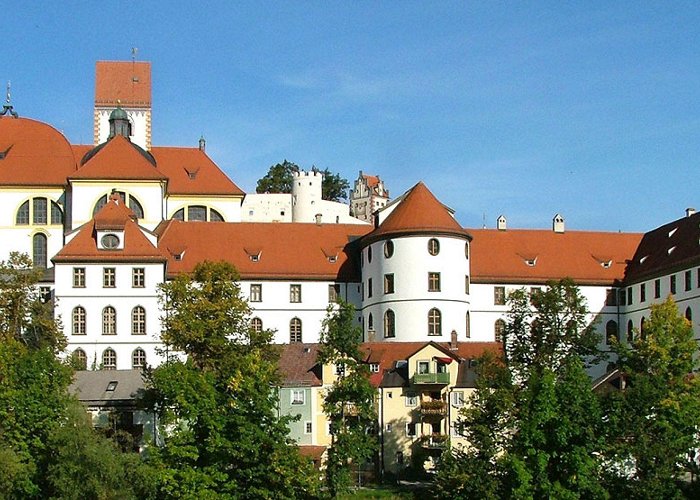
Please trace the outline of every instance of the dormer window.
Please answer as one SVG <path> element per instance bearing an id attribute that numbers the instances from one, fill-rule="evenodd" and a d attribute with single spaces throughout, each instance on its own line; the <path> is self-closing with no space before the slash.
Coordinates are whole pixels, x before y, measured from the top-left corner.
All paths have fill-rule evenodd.
<path id="1" fill-rule="evenodd" d="M 532 258 L 530 259 L 525 259 L 526 266 L 527 265 L 533 268 L 536 264 L 537 258 Z"/>
<path id="2" fill-rule="evenodd" d="M 101 240 L 101 244 L 104 249 L 112 250 L 118 248 L 120 243 L 119 237 L 116 234 L 110 233 L 102 236 Z"/>

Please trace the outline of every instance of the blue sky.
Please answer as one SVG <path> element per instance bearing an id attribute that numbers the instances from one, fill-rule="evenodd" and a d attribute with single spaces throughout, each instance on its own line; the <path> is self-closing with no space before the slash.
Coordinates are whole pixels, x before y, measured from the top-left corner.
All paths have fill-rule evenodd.
<path id="1" fill-rule="evenodd" d="M 13 105 L 20 114 L 56 125 L 74 144 L 91 142 L 95 60 L 129 60 L 131 47 L 138 47 L 138 59 L 153 63 L 153 142 L 157 145 L 195 145 L 201 134 L 207 138 L 207 151 L 244 191 L 251 191 L 270 166 L 286 158 L 304 167 L 330 168 L 352 181 L 360 170 L 380 175 L 395 196 L 422 179 L 441 201 L 456 210 L 458 220 L 467 227 L 495 226 L 497 215 L 506 214 L 510 228 L 548 228 L 555 213 L 564 214 L 568 229 L 646 231 L 682 216 L 685 207 L 700 206 L 698 191 L 700 148 L 700 2 L 692 2 L 334 2 L 3 2 L 2 82 L 12 80 Z"/>

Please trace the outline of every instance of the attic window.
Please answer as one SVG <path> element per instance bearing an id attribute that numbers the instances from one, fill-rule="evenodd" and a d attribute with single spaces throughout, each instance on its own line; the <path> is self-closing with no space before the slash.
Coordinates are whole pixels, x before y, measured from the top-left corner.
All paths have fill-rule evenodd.
<path id="1" fill-rule="evenodd" d="M 528 266 L 533 267 L 536 265 L 537 258 L 533 258 L 535 259 L 525 259 L 525 262 Z"/>
<path id="2" fill-rule="evenodd" d="M 379 363 L 370 363 L 369 367 L 371 373 L 379 373 Z"/>
<path id="3" fill-rule="evenodd" d="M 117 249 L 119 246 L 120 240 L 119 242 L 119 237 L 115 234 L 110 233 L 102 236 L 101 241 L 102 247 L 105 249 Z"/>
<path id="4" fill-rule="evenodd" d="M 118 381 L 110 381 L 107 386 L 106 390 L 107 392 L 111 392 L 115 391 L 118 384 Z"/>
<path id="5" fill-rule="evenodd" d="M 187 173 L 189 179 L 192 180 L 196 179 L 199 169 L 198 167 L 185 167 L 185 169 Z"/>
<path id="6" fill-rule="evenodd" d="M 328 260 L 330 263 L 335 263 L 337 260 L 337 256 L 330 256 L 329 255 Z"/>
<path id="7" fill-rule="evenodd" d="M 260 254 L 253 254 L 249 256 L 249 257 L 252 262 L 258 262 L 260 258 Z"/>
<path id="8" fill-rule="evenodd" d="M 669 238 L 673 236 L 677 230 L 677 228 L 675 228 L 670 231 L 669 230 L 668 236 Z"/>
<path id="9" fill-rule="evenodd" d="M 645 256 L 641 258 L 640 257 L 639 263 L 642 264 L 643 264 L 648 257 L 649 256 Z"/>
<path id="10" fill-rule="evenodd" d="M 604 261 L 600 262 L 601 266 L 605 269 L 609 269 L 612 265 L 612 260 L 607 260 L 609 261 Z"/>
<path id="11" fill-rule="evenodd" d="M 670 255 L 676 248 L 676 246 L 672 246 L 674 247 L 669 248 L 667 251 L 668 254 Z"/>

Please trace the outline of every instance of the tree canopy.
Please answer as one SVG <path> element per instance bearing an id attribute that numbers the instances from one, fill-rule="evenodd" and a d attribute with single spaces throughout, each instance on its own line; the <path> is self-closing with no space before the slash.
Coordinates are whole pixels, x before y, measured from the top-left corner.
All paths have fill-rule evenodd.
<path id="1" fill-rule="evenodd" d="M 266 175 L 257 181 L 256 193 L 292 193 L 293 172 L 301 170 L 297 164 L 290 162 L 285 159 L 282 163 L 278 163 L 270 167 Z M 342 202 L 348 199 L 349 182 L 338 173 L 333 173 L 327 168 L 319 172 L 323 174 L 322 193 L 322 199 L 331 201 Z M 314 166 L 311 170 L 316 170 Z"/>
<path id="2" fill-rule="evenodd" d="M 271 343 L 271 331 L 258 332 L 249 326 L 247 302 L 241 296 L 235 268 L 226 263 L 203 262 L 197 266 L 192 276 L 182 275 L 162 286 L 161 296 L 165 309 L 163 340 L 170 346 L 185 353 L 187 360 L 172 358 L 150 372 L 147 377 L 148 392 L 143 403 L 158 414 L 163 445 L 151 451 L 151 463 L 158 471 L 158 493 L 163 496 L 209 498 L 214 496 L 228 498 L 313 498 L 317 493 L 317 484 L 309 461 L 301 457 L 295 444 L 289 441 L 286 420 L 277 416 L 275 393 L 271 388 L 278 382 L 276 366 L 278 351 Z"/>

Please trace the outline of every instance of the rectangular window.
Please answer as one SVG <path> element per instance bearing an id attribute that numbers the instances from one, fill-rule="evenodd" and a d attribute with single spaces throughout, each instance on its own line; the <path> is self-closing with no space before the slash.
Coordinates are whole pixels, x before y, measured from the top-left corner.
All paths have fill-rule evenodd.
<path id="1" fill-rule="evenodd" d="M 414 393 L 409 393 L 405 395 L 405 406 L 410 407 L 416 407 L 418 404 L 418 396 Z"/>
<path id="2" fill-rule="evenodd" d="M 430 365 L 429 361 L 418 361 L 417 364 L 417 373 L 420 374 L 426 374 L 430 373 Z"/>
<path id="3" fill-rule="evenodd" d="M 368 298 L 371 298 L 373 295 L 373 282 L 372 278 L 369 278 L 367 284 L 367 294 Z"/>
<path id="4" fill-rule="evenodd" d="M 692 274 L 691 270 L 687 270 L 686 272 L 685 270 L 685 291 L 690 291 L 692 288 Z"/>
<path id="5" fill-rule="evenodd" d="M 440 292 L 440 273 L 436 272 L 428 272 L 428 292 Z"/>
<path id="6" fill-rule="evenodd" d="M 33 224 L 45 225 L 48 223 L 47 208 L 47 198 L 33 198 Z"/>
<path id="7" fill-rule="evenodd" d="M 132 288 L 145 288 L 145 268 L 132 268 Z"/>
<path id="8" fill-rule="evenodd" d="M 337 302 L 340 296 L 340 284 L 329 284 L 328 287 L 328 299 L 329 303 L 332 303 Z"/>
<path id="9" fill-rule="evenodd" d="M 112 288 L 116 287 L 116 269 L 111 267 L 107 268 L 103 268 L 103 288 Z"/>
<path id="10" fill-rule="evenodd" d="M 394 293 L 394 274 L 385 274 L 384 277 L 384 293 L 387 294 Z"/>
<path id="11" fill-rule="evenodd" d="M 452 406 L 458 407 L 462 407 L 464 404 L 464 392 L 462 391 L 453 391 L 451 394 L 451 402 Z"/>
<path id="12" fill-rule="evenodd" d="M 251 284 L 250 287 L 250 301 L 253 302 L 261 302 L 262 300 L 262 285 L 260 284 Z"/>
<path id="13" fill-rule="evenodd" d="M 676 294 L 676 276 L 675 274 L 670 276 L 670 293 L 672 294 Z"/>
<path id="14" fill-rule="evenodd" d="M 632 305 L 633 303 L 633 296 L 632 287 L 628 287 L 627 290 L 627 301 L 628 305 Z"/>
<path id="15" fill-rule="evenodd" d="M 654 283 L 654 296 L 656 299 L 660 298 L 661 294 L 661 281 L 660 279 L 656 279 Z"/>
<path id="16" fill-rule="evenodd" d="M 291 404 L 294 405 L 304 405 L 305 403 L 305 394 L 304 390 L 293 389 L 291 392 Z"/>
<path id="17" fill-rule="evenodd" d="M 290 286 L 290 302 L 293 303 L 301 303 L 302 299 L 301 289 L 301 285 L 299 284 L 293 284 L 291 285 Z"/>
<path id="18" fill-rule="evenodd" d="M 416 435 L 416 423 L 414 422 L 408 422 L 410 423 L 406 423 L 406 436 L 411 437 L 415 437 Z"/>
<path id="19" fill-rule="evenodd" d="M 700 268 L 697 268 L 696 271 L 697 282 L 696 283 L 697 287 L 700 288 Z"/>
<path id="20" fill-rule="evenodd" d="M 385 432 L 389 433 L 393 431 L 392 430 L 393 427 L 391 423 L 387 423 L 386 425 L 385 423 Z"/>
<path id="21" fill-rule="evenodd" d="M 467 274 L 465 277 L 465 294 L 470 294 L 470 278 Z"/>
<path id="22" fill-rule="evenodd" d="M 617 290 L 615 289 L 608 289 L 606 294 L 606 298 L 605 305 L 608 306 L 616 306 L 617 304 Z"/>
<path id="23" fill-rule="evenodd" d="M 640 284 L 640 302 L 645 302 L 646 300 L 646 290 L 645 283 L 641 283 L 643 284 Z"/>
<path id="24" fill-rule="evenodd" d="M 379 373 L 380 366 L 379 363 L 371 363 L 369 364 L 370 372 L 373 373 Z"/>
<path id="25" fill-rule="evenodd" d="M 625 289 L 620 289 L 619 292 L 619 302 L 621 306 L 625 306 L 627 302 L 626 299 L 626 293 Z"/>
<path id="26" fill-rule="evenodd" d="M 311 434 L 312 432 L 312 422 L 310 421 L 306 421 L 305 424 L 305 434 Z"/>
<path id="27" fill-rule="evenodd" d="M 336 376 L 344 376 L 345 374 L 345 367 L 344 363 L 340 362 L 335 365 L 335 372 Z"/>
<path id="28" fill-rule="evenodd" d="M 505 287 L 501 286 L 498 286 L 494 287 L 494 305 L 505 305 Z"/>
<path id="29" fill-rule="evenodd" d="M 73 288 L 85 288 L 85 268 L 80 267 L 78 268 L 73 268 Z"/>

